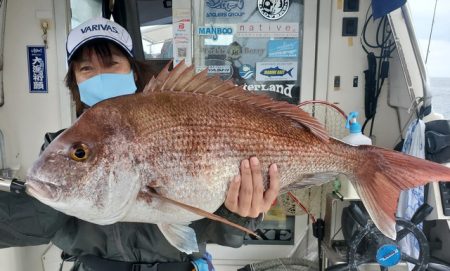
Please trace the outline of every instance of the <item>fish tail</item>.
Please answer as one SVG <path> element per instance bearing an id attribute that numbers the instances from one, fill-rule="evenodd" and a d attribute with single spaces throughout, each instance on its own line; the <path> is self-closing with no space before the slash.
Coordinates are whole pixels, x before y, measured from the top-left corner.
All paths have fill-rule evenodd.
<path id="1" fill-rule="evenodd" d="M 372 146 L 358 146 L 358 156 L 359 164 L 353 171 L 354 176 L 350 178 L 374 223 L 383 234 L 395 240 L 396 238 L 395 222 L 396 220 L 395 215 L 397 208 L 398 199 L 401 191 L 424 185 L 430 182 L 443 181 L 450 181 L 450 169 L 442 165 L 398 152 L 393 151 Z"/>
<path id="2" fill-rule="evenodd" d="M 292 78 L 292 72 L 293 68 L 291 68 L 288 72 L 287 70 L 287 74 L 289 74 Z"/>

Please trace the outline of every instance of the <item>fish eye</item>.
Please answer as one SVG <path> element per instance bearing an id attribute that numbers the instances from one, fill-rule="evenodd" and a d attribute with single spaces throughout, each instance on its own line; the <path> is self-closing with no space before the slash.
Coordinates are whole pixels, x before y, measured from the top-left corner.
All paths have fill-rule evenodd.
<path id="1" fill-rule="evenodd" d="M 69 154 L 70 154 L 70 158 L 75 161 L 80 162 L 84 161 L 89 158 L 90 153 L 90 149 L 89 148 L 86 144 L 80 143 L 75 143 L 71 148 Z"/>

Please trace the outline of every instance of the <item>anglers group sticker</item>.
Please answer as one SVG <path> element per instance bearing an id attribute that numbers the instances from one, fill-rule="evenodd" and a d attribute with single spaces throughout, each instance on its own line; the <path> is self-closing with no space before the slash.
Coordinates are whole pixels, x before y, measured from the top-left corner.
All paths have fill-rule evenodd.
<path id="1" fill-rule="evenodd" d="M 248 64 L 243 64 L 239 69 L 239 74 L 241 78 L 245 79 L 249 79 L 253 77 L 255 73 L 255 68 Z"/>
<path id="2" fill-rule="evenodd" d="M 268 53 L 268 57 L 277 58 L 283 58 L 298 57 L 299 40 L 295 39 L 283 39 L 279 40 L 269 40 L 268 43 L 268 50 L 267 48 Z"/>
<path id="3" fill-rule="evenodd" d="M 297 62 L 256 62 L 256 81 L 293 81 L 297 80 Z"/>
<path id="4" fill-rule="evenodd" d="M 287 12 L 289 8 L 289 0 L 258 0 L 257 4 L 259 12 L 261 13 L 261 15 L 267 19 L 272 20 L 276 20 L 282 18 Z"/>
<path id="5" fill-rule="evenodd" d="M 243 12 L 244 6 L 244 0 L 207 0 L 205 5 L 209 8 L 206 13 L 206 17 L 218 18 L 241 17 L 246 14 Z"/>

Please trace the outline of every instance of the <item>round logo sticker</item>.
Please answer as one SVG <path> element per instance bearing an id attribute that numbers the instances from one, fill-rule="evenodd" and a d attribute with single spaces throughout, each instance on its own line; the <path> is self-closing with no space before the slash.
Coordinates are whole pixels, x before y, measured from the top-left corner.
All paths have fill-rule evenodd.
<path id="1" fill-rule="evenodd" d="M 228 46 L 227 51 L 227 57 L 232 59 L 235 60 L 240 58 L 242 53 L 242 47 L 240 44 L 235 41 Z"/>
<path id="2" fill-rule="evenodd" d="M 253 77 L 255 70 L 251 65 L 245 64 L 239 68 L 239 72 L 240 76 L 244 79 L 249 79 Z"/>
<path id="3" fill-rule="evenodd" d="M 270 20 L 275 20 L 279 19 L 284 16 L 287 12 L 289 8 L 289 0 L 258 0 L 258 9 L 262 16 Z"/>

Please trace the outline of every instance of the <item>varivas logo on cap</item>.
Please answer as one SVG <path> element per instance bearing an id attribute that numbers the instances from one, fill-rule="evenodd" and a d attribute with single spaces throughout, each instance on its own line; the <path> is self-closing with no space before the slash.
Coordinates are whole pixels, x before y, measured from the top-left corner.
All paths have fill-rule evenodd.
<path id="1" fill-rule="evenodd" d="M 77 50 L 79 48 L 84 44 L 89 41 L 96 39 L 106 39 L 111 41 L 123 48 L 130 56 L 133 56 L 132 51 L 132 39 L 127 30 L 118 24 L 110 20 L 101 17 L 97 17 L 89 20 L 73 29 L 71 31 L 68 36 L 67 41 L 66 47 L 67 51 L 67 60 L 69 61 Z"/>
<path id="2" fill-rule="evenodd" d="M 91 25 L 87 26 L 83 29 L 81 29 L 81 32 L 84 34 L 90 31 L 97 31 L 101 30 L 106 31 L 110 31 L 114 33 L 118 34 L 118 33 L 117 29 L 113 26 L 112 26 L 105 24 L 98 24 L 96 25 Z"/>

